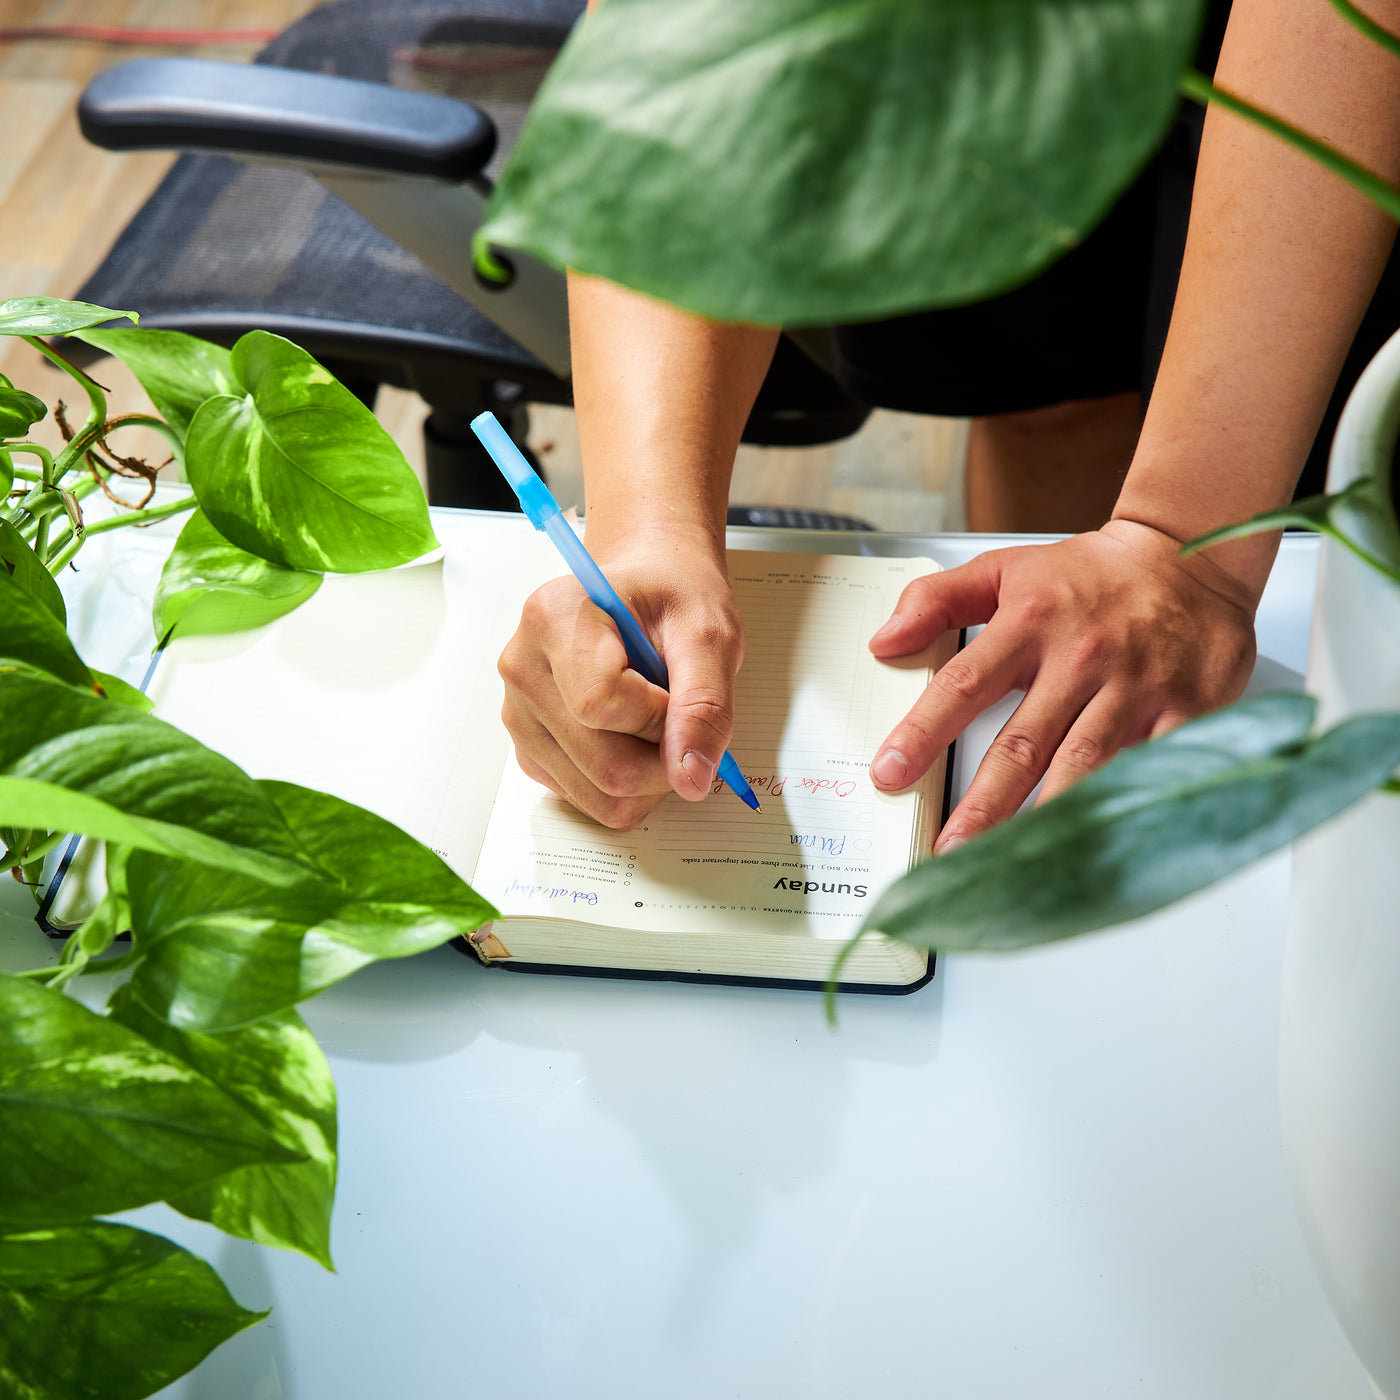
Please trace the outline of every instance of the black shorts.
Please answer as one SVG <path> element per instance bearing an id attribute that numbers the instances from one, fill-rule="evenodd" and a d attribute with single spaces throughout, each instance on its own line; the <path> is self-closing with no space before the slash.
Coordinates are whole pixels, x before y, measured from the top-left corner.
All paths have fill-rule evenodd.
<path id="1" fill-rule="evenodd" d="M 988 416 L 1131 392 L 1149 397 L 1164 344 L 1185 242 L 1203 112 L 1196 104 L 1184 104 L 1160 150 L 1099 226 L 1084 241 L 1034 279 L 1009 293 L 976 303 L 839 328 L 836 333 L 837 370 L 844 386 L 856 399 L 880 407 L 956 417 Z M 1322 491 L 1327 455 L 1342 406 L 1361 371 L 1400 324 L 1400 257 L 1393 255 L 1347 358 L 1297 489 L 1300 496 Z M 1219 0 L 1212 5 L 1197 64 L 1212 73 L 1229 6 Z"/>

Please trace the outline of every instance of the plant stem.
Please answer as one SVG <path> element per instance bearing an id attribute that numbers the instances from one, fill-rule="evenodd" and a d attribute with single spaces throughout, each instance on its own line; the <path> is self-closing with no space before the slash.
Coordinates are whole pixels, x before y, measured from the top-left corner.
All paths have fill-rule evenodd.
<path id="1" fill-rule="evenodd" d="M 99 425 L 105 422 L 107 415 L 107 405 L 104 390 L 87 375 L 50 347 L 39 337 L 26 335 L 21 338 L 77 382 L 84 389 L 91 406 L 90 422 Z"/>
<path id="2" fill-rule="evenodd" d="M 1214 103 L 1251 121 L 1278 136 L 1338 175 L 1369 198 L 1384 212 L 1394 219 L 1400 220 L 1400 189 L 1287 122 L 1218 87 L 1197 70 L 1187 70 L 1179 81 L 1179 91 L 1184 95 L 1203 104 Z"/>
<path id="3" fill-rule="evenodd" d="M 16 475 L 24 474 L 29 479 L 51 482 L 54 468 L 54 460 L 51 453 L 39 444 L 26 441 L 5 443 L 4 453 L 19 452 L 39 458 L 44 466 L 41 475 L 33 476 L 16 468 Z"/>
<path id="4" fill-rule="evenodd" d="M 49 534 L 52 515 L 47 513 L 38 518 L 33 544 L 33 550 L 40 560 L 44 559 L 47 553 Z"/>
<path id="5" fill-rule="evenodd" d="M 1359 10 L 1350 0 L 1330 0 L 1333 7 L 1351 24 L 1371 40 L 1393 54 L 1400 56 L 1400 38 L 1385 29 Z"/>
<path id="6" fill-rule="evenodd" d="M 88 531 L 81 537 L 75 537 L 60 546 L 57 551 L 49 559 L 45 560 L 45 566 L 51 574 L 57 576 L 76 556 L 85 540 Z"/>
<path id="7" fill-rule="evenodd" d="M 85 534 L 89 536 L 128 526 L 140 526 L 193 509 L 198 505 L 197 498 L 190 496 L 155 507 L 148 507 L 100 520 L 86 527 Z"/>
<path id="8" fill-rule="evenodd" d="M 9 851 L 0 861 L 0 873 L 7 872 L 17 866 L 28 865 L 44 857 L 65 839 L 67 833 L 61 832 L 48 833 L 42 840 L 26 849 L 17 849 Z M 32 841 L 33 833 L 29 833 L 26 841 Z"/>

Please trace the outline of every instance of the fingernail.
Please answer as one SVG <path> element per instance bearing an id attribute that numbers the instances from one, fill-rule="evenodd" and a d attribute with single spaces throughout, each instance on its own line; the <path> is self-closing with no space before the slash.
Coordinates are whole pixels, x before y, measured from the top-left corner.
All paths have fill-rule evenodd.
<path id="1" fill-rule="evenodd" d="M 687 776 L 697 791 L 707 792 L 713 780 L 715 766 L 696 751 L 688 751 L 683 755 L 682 764 Z"/>
<path id="2" fill-rule="evenodd" d="M 945 855 L 965 843 L 967 838 L 957 835 L 950 835 L 938 842 L 935 846 L 934 855 Z"/>
<path id="3" fill-rule="evenodd" d="M 871 641 L 877 641 L 883 637 L 896 631 L 903 624 L 900 615 L 896 613 L 889 618 L 871 637 Z"/>
<path id="4" fill-rule="evenodd" d="M 871 771 L 876 782 L 883 786 L 898 787 L 904 783 L 908 770 L 908 763 L 904 755 L 895 749 L 887 749 L 878 754 L 872 764 Z"/>

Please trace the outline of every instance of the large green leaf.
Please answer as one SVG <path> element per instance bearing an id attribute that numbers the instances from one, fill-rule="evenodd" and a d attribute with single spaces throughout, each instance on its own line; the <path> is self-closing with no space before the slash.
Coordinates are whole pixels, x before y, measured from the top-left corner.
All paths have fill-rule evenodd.
<path id="1" fill-rule="evenodd" d="M 211 1266 L 168 1240 L 124 1224 L 96 1221 L 0 1237 L 0 1393 L 12 1400 L 142 1400 L 195 1367 L 214 1347 L 267 1315 L 239 1307 Z"/>
<path id="2" fill-rule="evenodd" d="M 32 424 L 41 420 L 47 415 L 47 408 L 43 401 L 26 391 L 15 389 L 4 375 L 0 375 L 0 438 L 16 439 L 24 437 Z"/>
<path id="3" fill-rule="evenodd" d="M 43 678 L 14 672 L 0 684 L 0 825 L 26 829 L 73 831 L 171 855 L 205 861 L 282 885 L 320 876 L 276 805 L 240 768 L 173 727 L 153 717 Z"/>
<path id="4" fill-rule="evenodd" d="M 123 316 L 136 323 L 138 316 L 135 312 L 108 309 L 88 303 L 44 297 L 25 297 L 0 301 L 0 335 L 48 336 L 68 333 Z"/>
<path id="5" fill-rule="evenodd" d="M 925 861 L 879 896 L 862 931 L 878 931 L 923 948 L 995 950 L 1023 948 L 1123 922 L 1164 907 L 1226 876 L 1325 821 L 1377 787 L 1400 762 L 1400 713 L 1354 718 L 1317 737 L 1309 734 L 1317 703 L 1305 694 L 1283 694 L 1244 701 L 1126 752 L 1049 803 L 1022 813 L 945 855 Z"/>
<path id="6" fill-rule="evenodd" d="M 147 1013 L 124 986 L 112 996 L 112 1017 L 187 1064 L 219 1086 L 284 1145 L 306 1155 L 303 1162 L 247 1166 L 170 1199 L 170 1204 L 187 1216 L 212 1222 L 224 1232 L 265 1244 L 298 1250 L 330 1269 L 329 1234 L 336 1179 L 336 1100 L 331 1070 L 313 1035 L 294 1011 L 215 1035 L 181 1032 Z"/>
<path id="7" fill-rule="evenodd" d="M 1176 83 L 1191 53 L 1203 0 L 614 0 L 610 0 L 576 29 L 544 84 L 493 196 L 481 238 L 615 281 L 715 318 L 773 324 L 856 320 L 984 298 L 1023 281 L 1083 238 L 1150 158 L 1177 107 Z"/>
<path id="8" fill-rule="evenodd" d="M 0 520 L 0 558 L 15 584 L 36 598 L 66 627 L 66 609 L 62 595 L 53 577 L 35 554 L 32 548 L 15 526 L 7 521 Z"/>
<path id="9" fill-rule="evenodd" d="M 218 871 L 137 852 L 129 861 L 133 927 L 146 952 L 129 985 L 146 1008 L 181 1029 L 209 1031 L 230 1028 L 285 1011 L 373 961 L 423 952 L 498 915 L 433 852 L 383 819 L 326 794 L 283 783 L 260 784 L 277 803 L 309 853 L 341 886 L 280 891 Z"/>
<path id="10" fill-rule="evenodd" d="M 161 415 L 183 439 L 195 412 L 208 397 L 241 393 L 230 366 L 230 352 L 221 346 L 177 331 L 156 329 L 115 328 L 83 330 L 76 337 L 121 360 L 135 375 Z"/>
<path id="11" fill-rule="evenodd" d="M 178 624 L 182 635 L 226 632 L 261 625 L 291 610 L 311 596 L 321 584 L 321 575 L 270 563 L 230 543 L 210 523 L 202 511 L 196 510 L 185 524 L 162 571 L 154 600 L 153 617 L 155 635 L 163 639 Z"/>
<path id="12" fill-rule="evenodd" d="M 436 548 L 421 487 L 398 447 L 367 407 L 302 349 L 279 337 L 256 330 L 242 337 L 232 351 L 231 367 L 243 393 L 209 398 L 193 417 L 186 444 L 186 473 L 208 518 L 225 538 L 257 556 L 292 568 L 356 573 L 406 563 Z"/>
<path id="13" fill-rule="evenodd" d="M 91 690 L 95 684 L 94 677 L 73 647 L 64 625 L 47 605 L 13 578 L 7 568 L 0 568 L 0 672 L 12 663 L 34 668 L 74 685 Z"/>
<path id="14" fill-rule="evenodd" d="M 123 1026 L 97 1014 L 60 992 L 0 973 L 0 1205 L 0 1219 L 19 1226 L 48 1225 L 135 1207 L 201 1185 L 227 1172 L 257 1162 L 288 1162 L 302 1154 L 285 1146 L 237 1102 L 189 1066 Z"/>

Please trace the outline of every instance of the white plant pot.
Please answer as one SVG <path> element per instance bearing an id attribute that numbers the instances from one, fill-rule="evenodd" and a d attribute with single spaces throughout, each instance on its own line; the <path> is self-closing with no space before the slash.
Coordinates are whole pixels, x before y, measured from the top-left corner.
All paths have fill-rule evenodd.
<path id="1" fill-rule="evenodd" d="M 1383 1397 L 1400 1400 L 1400 797 L 1376 793 L 1296 844 L 1285 962 L 1281 1026 L 1280 1090 L 1285 1144 L 1295 1201 L 1309 1249 L 1342 1327 Z M 1320 699 L 1322 726 L 1368 711 L 1400 710 L 1400 588 L 1332 541 L 1323 539 L 1306 689 Z M 1387 344 L 1358 383 L 1344 414 L 1332 452 L 1328 489 L 1337 492 L 1361 474 L 1378 453 L 1387 463 L 1400 426 L 1400 339 L 1399 335 Z"/>

